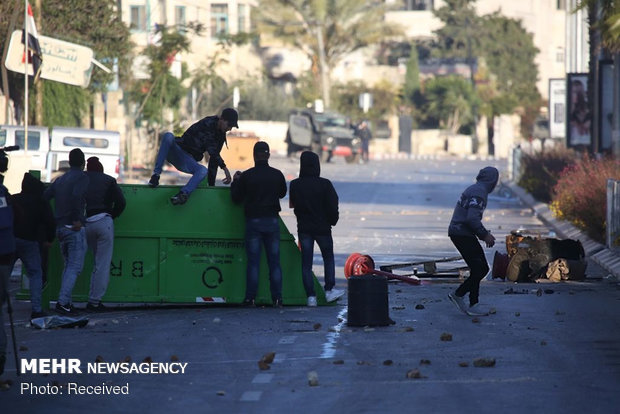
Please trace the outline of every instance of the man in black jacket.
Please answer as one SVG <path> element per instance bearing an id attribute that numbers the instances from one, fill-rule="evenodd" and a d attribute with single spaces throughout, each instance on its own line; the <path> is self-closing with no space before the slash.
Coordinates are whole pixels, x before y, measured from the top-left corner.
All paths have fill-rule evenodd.
<path id="1" fill-rule="evenodd" d="M 204 118 L 190 126 L 181 137 L 177 138 L 170 132 L 164 133 L 156 160 L 153 174 L 149 182 L 149 187 L 157 187 L 164 162 L 167 160 L 179 170 L 192 175 L 192 177 L 186 185 L 181 188 L 180 192 L 171 198 L 171 202 L 175 205 L 184 204 L 203 179 L 208 176 L 208 182 L 209 186 L 214 186 L 218 167 L 222 168 L 226 176 L 222 183 L 227 184 L 231 183 L 231 175 L 220 153 L 223 146 L 226 142 L 226 133 L 234 127 L 238 128 L 238 112 L 232 108 L 225 108 L 220 116 L 211 116 Z M 209 155 L 208 169 L 199 163 L 206 151 Z"/>
<path id="2" fill-rule="evenodd" d="M 335 225 L 339 219 L 338 202 L 338 196 L 330 180 L 320 177 L 320 165 L 318 155 L 310 151 L 306 151 L 301 154 L 299 178 L 291 181 L 290 186 L 289 202 L 295 213 L 298 225 L 298 239 L 300 244 L 302 257 L 302 277 L 305 290 L 308 297 L 307 306 L 316 306 L 317 302 L 312 271 L 314 241 L 320 248 L 324 264 L 325 294 L 327 302 L 335 301 L 345 293 L 341 290 L 335 289 L 335 265 L 331 227 Z"/>
<path id="3" fill-rule="evenodd" d="M 255 166 L 244 172 L 236 171 L 231 187 L 231 197 L 234 203 L 243 203 L 246 220 L 245 242 L 247 258 L 245 306 L 254 306 L 258 287 L 261 241 L 265 247 L 270 276 L 270 286 L 271 296 L 274 307 L 282 307 L 282 274 L 279 255 L 280 241 L 279 213 L 281 209 L 279 200 L 285 196 L 287 191 L 285 178 L 281 171 L 269 166 L 268 161 L 270 154 L 267 142 L 258 141 L 255 145 L 253 150 Z"/>
<path id="4" fill-rule="evenodd" d="M 55 236 L 55 221 L 51 207 L 48 201 L 43 198 L 44 184 L 38 179 L 29 173 L 25 173 L 22 182 L 22 191 L 12 197 L 14 213 L 14 232 L 16 244 L 16 259 L 20 259 L 26 271 L 29 281 L 29 286 L 31 301 L 31 319 L 45 316 L 42 307 L 42 294 L 43 272 L 40 246 L 40 242 L 51 244 Z"/>
<path id="5" fill-rule="evenodd" d="M 106 310 L 101 300 L 105 293 L 109 282 L 110 265 L 113 253 L 114 235 L 114 228 L 113 219 L 118 218 L 125 208 L 126 202 L 123 194 L 114 177 L 104 174 L 103 166 L 96 157 L 90 157 L 87 162 L 87 174 L 89 178 L 89 185 L 86 194 L 86 238 L 89 249 L 93 251 L 94 258 L 93 269 L 90 282 L 89 298 L 86 309 L 90 311 L 97 311 Z"/>

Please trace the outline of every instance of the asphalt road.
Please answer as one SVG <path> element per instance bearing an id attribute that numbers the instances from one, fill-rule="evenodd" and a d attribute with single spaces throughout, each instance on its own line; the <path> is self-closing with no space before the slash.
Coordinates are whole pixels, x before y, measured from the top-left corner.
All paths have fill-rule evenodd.
<path id="1" fill-rule="evenodd" d="M 458 278 L 426 278 L 420 286 L 389 282 L 389 316 L 396 323 L 383 327 L 355 327 L 347 325 L 347 296 L 334 306 L 269 308 L 209 307 L 176 307 L 125 309 L 92 315 L 87 328 L 38 331 L 27 326 L 29 303 L 15 302 L 16 333 L 21 358 L 78 358 L 84 371 L 94 361 L 140 363 L 146 361 L 186 364 L 182 374 L 111 374 L 107 373 L 23 374 L 17 378 L 11 352 L 3 380 L 13 381 L 8 390 L 0 392 L 0 411 L 9 413 L 136 412 L 168 412 L 175 410 L 215 413 L 453 413 L 521 412 L 603 413 L 618 412 L 620 375 L 620 317 L 617 310 L 620 299 L 620 288 L 601 269 L 589 263 L 587 281 L 552 284 L 513 284 L 499 280 L 483 280 L 481 303 L 496 312 L 487 317 L 471 318 L 458 312 L 445 296 L 458 284 Z M 322 175 L 332 180 L 340 196 L 340 220 L 334 231 L 338 287 L 347 288 L 342 268 L 349 254 L 356 252 L 371 255 L 377 266 L 456 255 L 446 232 L 456 199 L 482 166 L 494 165 L 504 172 L 504 161 L 448 160 L 384 160 L 362 165 L 346 165 L 341 158 L 322 166 Z M 499 241 L 494 249 L 485 249 L 491 264 L 495 250 L 505 252 L 504 236 L 517 227 L 552 232 L 536 219 L 531 211 L 501 186 L 490 196 L 484 222 Z M 283 170 L 288 181 L 297 175 L 298 161 L 276 157 L 271 164 Z M 282 217 L 294 235 L 295 218 L 284 199 Z M 95 395 L 89 386 L 100 386 L 106 393 L 115 390 L 129 394 Z M 322 282 L 322 264 L 318 250 L 315 254 L 315 273 Z M 259 361 L 268 353 L 274 353 L 273 361 L 260 366 Z M 477 367 L 476 359 L 493 366 Z"/>

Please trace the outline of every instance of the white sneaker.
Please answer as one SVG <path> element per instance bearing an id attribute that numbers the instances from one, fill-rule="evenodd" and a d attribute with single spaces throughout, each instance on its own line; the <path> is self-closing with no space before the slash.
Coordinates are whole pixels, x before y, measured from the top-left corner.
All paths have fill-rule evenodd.
<path id="1" fill-rule="evenodd" d="M 468 307 L 466 313 L 470 316 L 487 316 L 490 314 L 489 313 L 482 310 L 479 304 L 476 304 L 476 305 Z"/>
<path id="2" fill-rule="evenodd" d="M 316 307 L 317 305 L 317 300 L 316 296 L 309 296 L 307 299 L 307 306 L 310 307 Z"/>
<path id="3" fill-rule="evenodd" d="M 468 310 L 468 308 L 465 303 L 463 298 L 458 296 L 454 293 L 453 292 L 448 294 L 448 296 L 450 300 L 457 308 L 459 310 L 464 313 L 469 315 Z"/>
<path id="4" fill-rule="evenodd" d="M 344 295 L 345 292 L 343 290 L 333 289 L 325 292 L 326 300 L 327 302 L 331 302 L 335 301 Z"/>

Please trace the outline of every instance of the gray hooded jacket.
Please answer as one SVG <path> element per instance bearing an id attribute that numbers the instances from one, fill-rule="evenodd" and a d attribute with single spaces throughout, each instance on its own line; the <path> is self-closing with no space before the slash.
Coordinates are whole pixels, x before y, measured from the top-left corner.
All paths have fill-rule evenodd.
<path id="1" fill-rule="evenodd" d="M 482 223 L 482 219 L 483 213 L 487 205 L 487 198 L 489 193 L 491 193 L 497 184 L 499 177 L 499 173 L 497 169 L 493 167 L 486 167 L 481 169 L 476 179 L 476 183 L 468 187 L 461 195 L 455 207 L 448 231 L 449 236 L 475 236 L 482 240 L 489 233 Z"/>

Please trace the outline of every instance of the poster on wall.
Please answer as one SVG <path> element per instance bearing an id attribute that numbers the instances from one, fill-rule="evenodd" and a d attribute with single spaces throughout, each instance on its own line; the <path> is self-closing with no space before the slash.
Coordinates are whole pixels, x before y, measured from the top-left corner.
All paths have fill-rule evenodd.
<path id="1" fill-rule="evenodd" d="M 605 152 L 611 151 L 612 145 L 613 99 L 613 73 L 614 69 L 612 61 L 599 61 L 600 86 L 599 123 L 600 138 L 599 147 L 600 151 Z"/>
<path id="2" fill-rule="evenodd" d="M 569 73 L 567 76 L 567 109 L 568 119 L 566 131 L 567 147 L 590 147 L 592 142 L 591 135 L 591 120 L 592 116 L 587 94 L 588 82 L 588 73 Z"/>
<path id="3" fill-rule="evenodd" d="M 566 79 L 563 78 L 559 79 L 549 79 L 549 129 L 550 137 L 556 139 L 564 139 L 566 136 Z"/>

